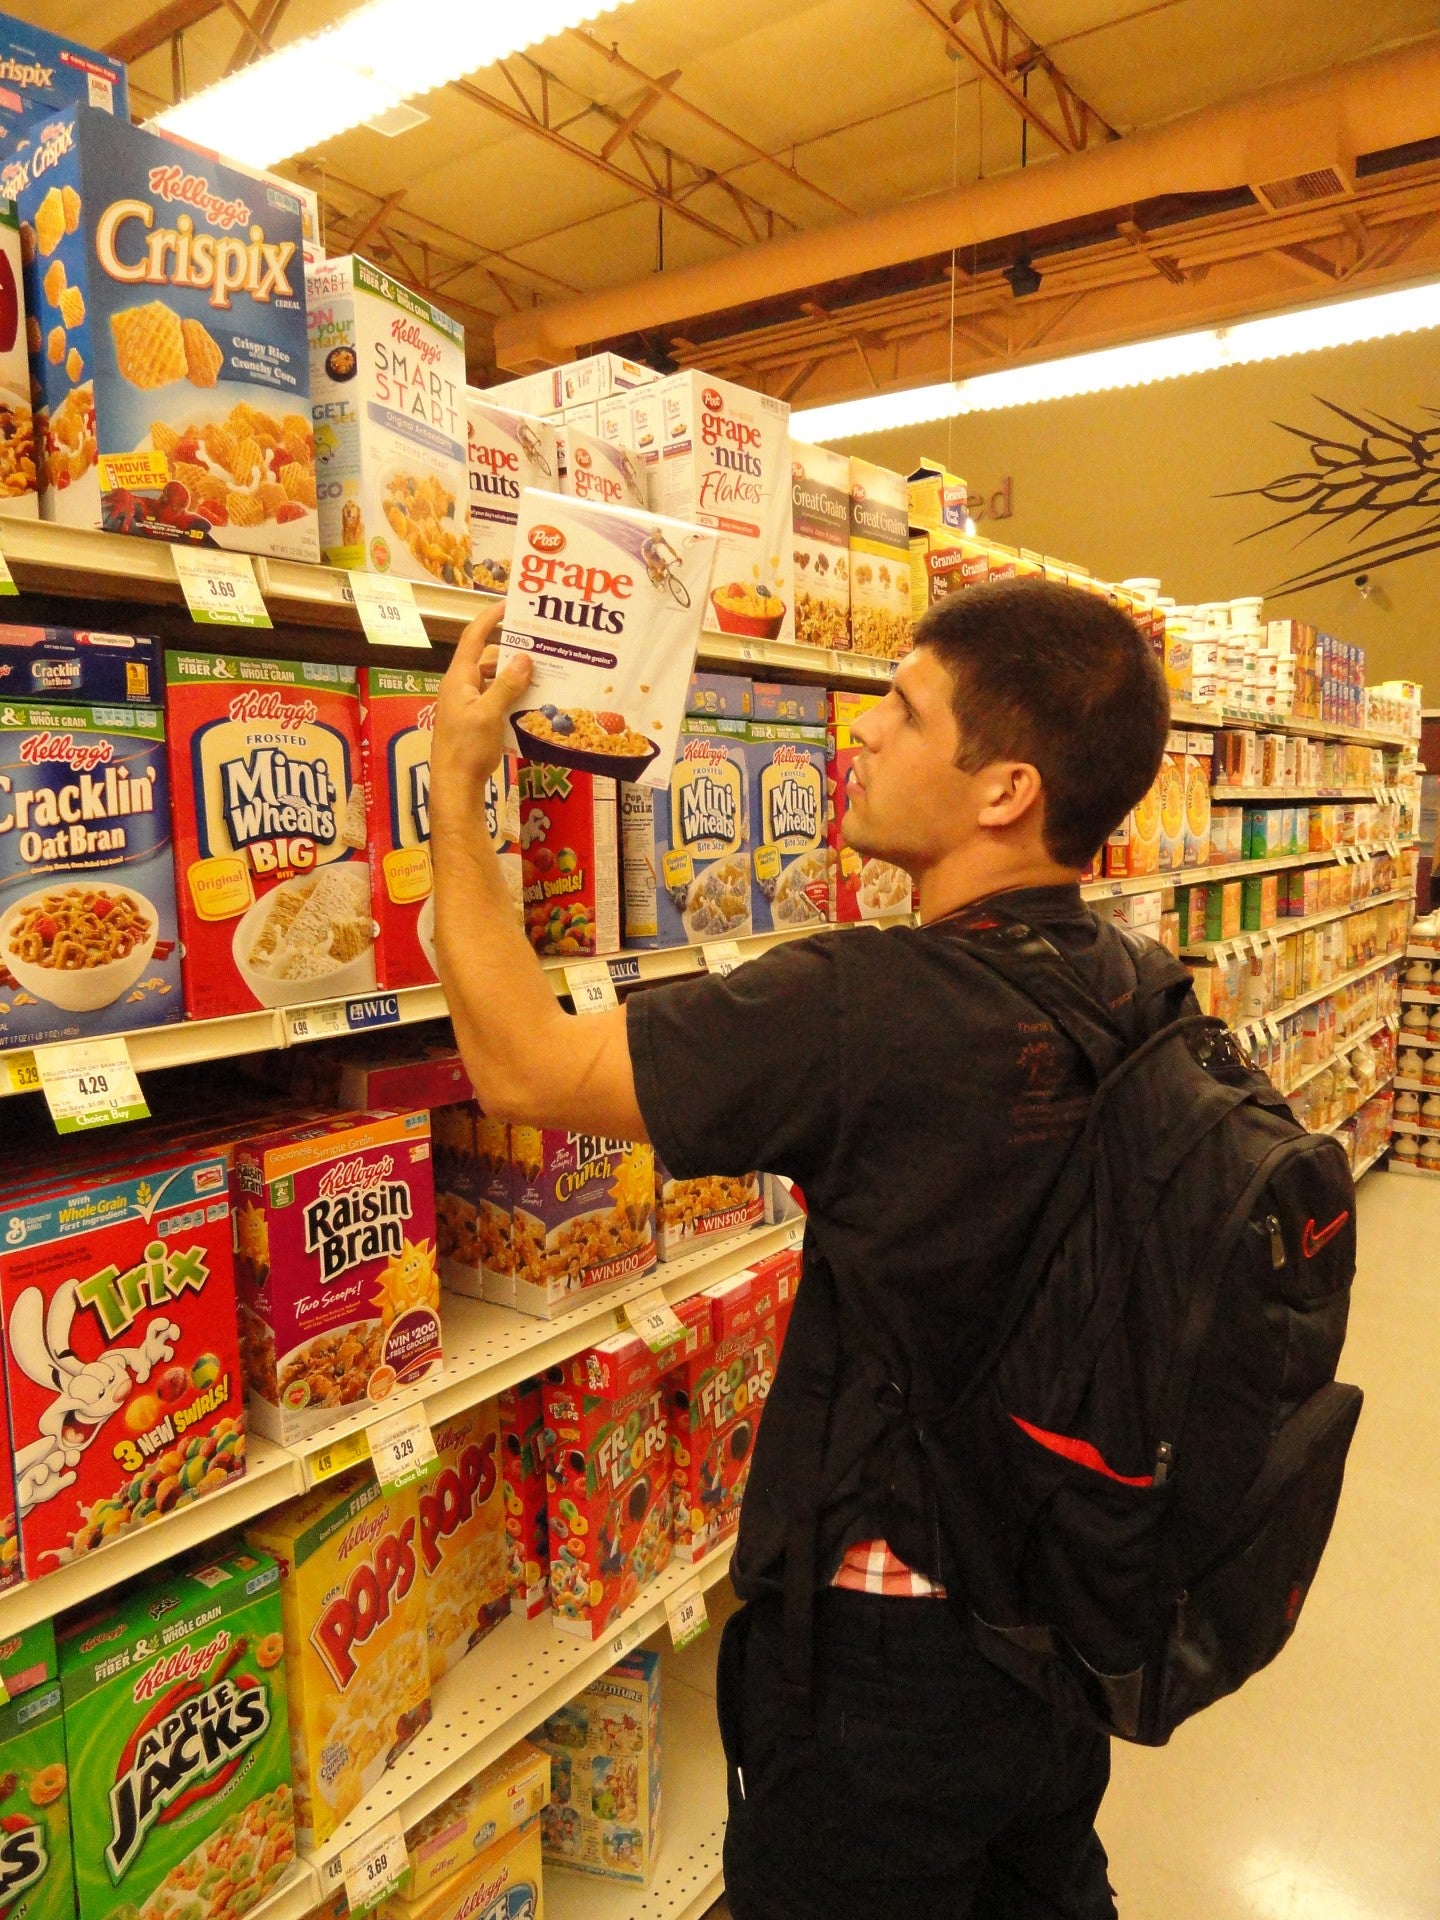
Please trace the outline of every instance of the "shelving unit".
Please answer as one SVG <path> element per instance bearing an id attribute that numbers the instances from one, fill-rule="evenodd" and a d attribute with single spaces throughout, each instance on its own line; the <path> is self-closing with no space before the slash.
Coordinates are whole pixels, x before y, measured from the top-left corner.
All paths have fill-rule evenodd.
<path id="1" fill-rule="evenodd" d="M 1333 1067 L 1348 1053 L 1385 1027 L 1387 1018 L 1383 1016 L 1363 1027 L 1354 1034 L 1337 1041 L 1335 1051 L 1323 1061 L 1306 1067 L 1294 1082 L 1282 1090 L 1287 1098 L 1294 1094 L 1328 1068 Z"/>
<path id="2" fill-rule="evenodd" d="M 1407 900 L 1411 897 L 1408 888 L 1372 896 L 1310 916 L 1277 921 L 1273 927 L 1261 930 L 1259 936 L 1266 940 L 1272 931 L 1283 939 L 1375 907 Z M 1246 940 L 1251 936 L 1247 933 L 1183 946 L 1180 951 L 1183 958 L 1211 959 L 1222 949 L 1234 946 L 1238 940 Z"/>

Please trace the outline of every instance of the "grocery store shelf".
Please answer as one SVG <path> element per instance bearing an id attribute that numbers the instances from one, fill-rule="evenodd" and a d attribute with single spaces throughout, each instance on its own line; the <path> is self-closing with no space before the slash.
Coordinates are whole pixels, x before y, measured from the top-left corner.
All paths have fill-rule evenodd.
<path id="1" fill-rule="evenodd" d="M 1202 728 L 1233 728 L 1260 733 L 1280 733 L 1348 742 L 1363 745 L 1405 749 L 1418 748 L 1418 736 L 1379 733 L 1344 727 L 1319 720 L 1268 713 L 1247 712 L 1236 709 L 1199 706 L 1184 702 L 1171 701 L 1171 723 Z"/>
<path id="2" fill-rule="evenodd" d="M 319 1895 L 314 1872 L 304 1861 L 296 1859 L 272 1894 L 248 1911 L 247 1920 L 301 1920 L 313 1910 Z"/>
<path id="3" fill-rule="evenodd" d="M 1397 1091 L 1406 1091 L 1429 1096 L 1440 1094 L 1440 1081 L 1429 1083 L 1413 1080 L 1397 1075 L 1394 1084 Z"/>
<path id="4" fill-rule="evenodd" d="M 1294 999 L 1282 1007 L 1271 1010 L 1265 1018 L 1284 1019 L 1292 1014 L 1333 994 L 1341 988 L 1359 981 L 1400 962 L 1402 956 L 1397 952 L 1380 957 L 1362 967 L 1336 977 L 1329 982 Z"/>
<path id="5" fill-rule="evenodd" d="M 1356 1106 L 1335 1120 L 1315 1130 L 1333 1136 L 1368 1105 L 1373 1099 L 1390 1088 L 1393 1082 L 1393 1076 L 1389 1076 L 1370 1089 Z"/>
<path id="6" fill-rule="evenodd" d="M 1352 1169 L 1352 1180 L 1356 1184 L 1380 1162 L 1391 1149 L 1391 1142 L 1387 1140 L 1383 1146 Z"/>
<path id="7" fill-rule="evenodd" d="M 1403 1117 L 1398 1117 L 1392 1122 L 1394 1132 L 1410 1134 L 1419 1137 L 1440 1137 L 1440 1122 L 1429 1124 Z"/>
<path id="8" fill-rule="evenodd" d="M 1335 1050 L 1324 1061 L 1306 1067 L 1294 1082 L 1281 1090 L 1287 1099 L 1328 1068 L 1333 1067 L 1355 1048 L 1384 1028 L 1387 1019 L 1383 1016 L 1363 1027 L 1353 1035 L 1337 1041 Z"/>
<path id="9" fill-rule="evenodd" d="M 1272 932 L 1282 939 L 1377 906 L 1408 900 L 1411 896 L 1407 889 L 1373 896 L 1303 918 L 1277 920 L 1271 928 L 1259 930 L 1255 937 L 1265 938 Z M 1252 937 L 1251 931 L 1217 940 L 1183 945 L 1180 951 L 1183 958 L 1212 959 L 1223 948 L 1233 946 Z"/>
<path id="10" fill-rule="evenodd" d="M 793 642 L 749 640 L 705 632 L 700 639 L 697 664 L 701 667 L 733 671 L 738 668 L 761 669 L 785 680 L 817 682 L 827 685 L 851 684 L 878 690 L 887 687 L 894 676 L 897 661 L 845 651 L 839 652 Z"/>
<path id="11" fill-rule="evenodd" d="M 1440 1169 L 1427 1168 L 1392 1157 L 1387 1168 L 1387 1172 L 1424 1178 L 1440 1179 Z M 1354 1176 L 1358 1179 L 1359 1175 Z"/>
<path id="12" fill-rule="evenodd" d="M 1289 802 L 1340 802 L 1351 801 L 1376 802 L 1375 783 L 1366 785 L 1340 788 L 1249 787 L 1225 784 L 1213 785 L 1211 792 L 1212 802 L 1224 804 L 1268 801 Z"/>
<path id="13" fill-rule="evenodd" d="M 1432 1036 L 1427 1032 L 1418 1032 L 1405 1028 L 1402 1022 L 1397 1035 L 1397 1044 L 1402 1048 L 1408 1046 L 1418 1046 L 1426 1049 L 1440 1047 L 1440 1036 Z"/>
<path id="14" fill-rule="evenodd" d="M 1404 1003 L 1425 1005 L 1433 1011 L 1440 1010 L 1440 992 L 1406 986 L 1402 983 L 1401 998 Z"/>

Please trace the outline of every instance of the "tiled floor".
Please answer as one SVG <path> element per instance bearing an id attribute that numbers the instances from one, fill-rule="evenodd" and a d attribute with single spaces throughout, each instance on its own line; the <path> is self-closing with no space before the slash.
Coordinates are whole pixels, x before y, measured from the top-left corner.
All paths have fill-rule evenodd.
<path id="1" fill-rule="evenodd" d="M 1361 1186 L 1361 1258 L 1342 1376 L 1364 1387 L 1367 1398 L 1332 1542 L 1294 1640 L 1278 1662 L 1243 1690 L 1182 1728 L 1168 1748 L 1154 1753 L 1116 1745 L 1113 1783 L 1100 1821 L 1124 1920 L 1440 1920 L 1440 1515 L 1440 1181 L 1376 1173 Z"/>

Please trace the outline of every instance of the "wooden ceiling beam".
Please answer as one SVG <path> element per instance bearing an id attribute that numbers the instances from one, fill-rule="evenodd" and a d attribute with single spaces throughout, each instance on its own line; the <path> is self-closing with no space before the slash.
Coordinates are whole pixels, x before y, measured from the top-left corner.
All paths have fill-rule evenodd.
<path id="1" fill-rule="evenodd" d="M 160 47 L 174 37 L 222 10 L 223 0 L 172 0 L 168 4 L 109 41 L 103 49 L 110 57 L 128 65 Z"/>
<path id="2" fill-rule="evenodd" d="M 225 78 L 251 64 L 265 53 L 273 52 L 273 35 L 289 5 L 289 0 L 258 0 L 252 18 L 253 33 L 243 34 L 223 72 Z"/>

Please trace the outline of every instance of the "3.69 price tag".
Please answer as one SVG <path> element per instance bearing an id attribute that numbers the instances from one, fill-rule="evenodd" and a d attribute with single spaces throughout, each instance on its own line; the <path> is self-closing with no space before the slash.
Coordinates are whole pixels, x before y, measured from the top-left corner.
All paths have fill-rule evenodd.
<path id="1" fill-rule="evenodd" d="M 409 1864 L 403 1826 L 399 1813 L 392 1813 L 376 1827 L 341 1852 L 340 1860 L 350 1914 L 357 1915 L 370 1911 L 395 1890 L 408 1870 Z"/>
<path id="2" fill-rule="evenodd" d="M 177 577 L 195 624 L 218 624 L 256 628 L 271 628 L 272 624 L 249 554 L 176 546 L 170 549 Z"/>

